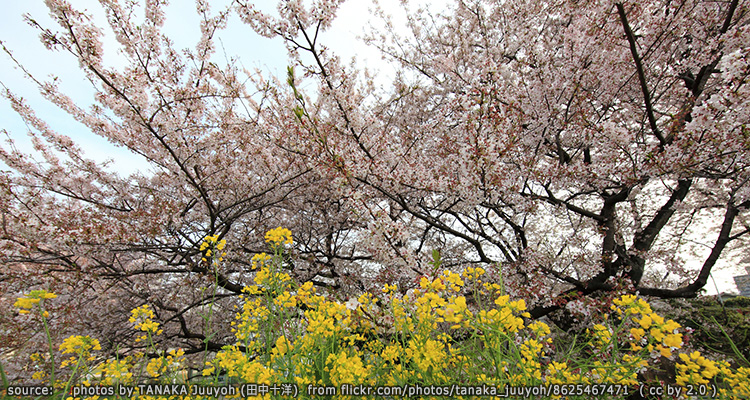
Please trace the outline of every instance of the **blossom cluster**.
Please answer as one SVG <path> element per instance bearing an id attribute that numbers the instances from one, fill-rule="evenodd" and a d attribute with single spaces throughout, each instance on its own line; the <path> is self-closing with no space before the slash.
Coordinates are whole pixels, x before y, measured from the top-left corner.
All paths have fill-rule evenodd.
<path id="1" fill-rule="evenodd" d="M 213 265 L 218 265 L 219 262 L 223 261 L 223 257 L 227 255 L 223 251 L 226 244 L 226 239 L 219 240 L 219 235 L 210 235 L 205 237 L 199 249 L 203 254 L 202 261 L 206 262 L 209 260 L 213 260 Z"/>
<path id="2" fill-rule="evenodd" d="M 154 313 L 147 304 L 131 310 L 131 316 L 128 322 L 135 323 L 135 329 L 152 334 L 161 334 L 162 330 L 159 327 L 159 323 L 153 321 Z"/>
<path id="3" fill-rule="evenodd" d="M 94 361 L 95 357 L 92 356 L 91 351 L 97 351 L 101 350 L 100 342 L 96 339 L 86 336 L 70 336 L 64 340 L 60 347 L 62 354 L 71 354 L 71 357 L 61 363 L 61 367 L 63 367 L 76 363 L 78 358 L 84 359 L 90 361 Z"/>
<path id="4" fill-rule="evenodd" d="M 278 227 L 269 231 L 265 234 L 265 241 L 272 244 L 274 246 L 282 245 L 283 244 L 292 245 L 293 243 L 292 234 L 290 230 L 282 227 Z"/>
<path id="5" fill-rule="evenodd" d="M 40 305 L 42 300 L 49 299 L 53 299 L 57 297 L 57 295 L 53 293 L 49 292 L 45 290 L 33 290 L 27 294 L 23 297 L 17 298 L 17 300 L 14 304 L 14 306 L 20 308 L 19 313 L 24 314 L 28 314 L 30 309 L 32 309 L 36 305 Z"/>

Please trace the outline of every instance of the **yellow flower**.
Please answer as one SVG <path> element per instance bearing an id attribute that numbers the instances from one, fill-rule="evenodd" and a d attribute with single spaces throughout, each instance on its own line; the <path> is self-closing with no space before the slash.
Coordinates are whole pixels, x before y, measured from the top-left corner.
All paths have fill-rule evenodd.
<path id="1" fill-rule="evenodd" d="M 289 245 L 293 244 L 292 235 L 291 231 L 284 228 L 278 227 L 267 232 L 265 236 L 265 240 L 267 243 L 271 243 L 275 246 L 283 244 L 287 244 Z"/>
<path id="2" fill-rule="evenodd" d="M 145 332 L 149 332 L 153 334 L 159 334 L 162 332 L 159 328 L 159 324 L 151 319 L 154 318 L 154 313 L 147 304 L 142 306 L 131 310 L 131 316 L 128 322 L 135 323 L 134 328 Z"/>
<path id="3" fill-rule="evenodd" d="M 283 356 L 284 355 L 289 351 L 290 347 L 290 345 L 285 336 L 282 335 L 276 340 L 275 344 L 276 346 L 273 351 Z"/>
<path id="4" fill-rule="evenodd" d="M 96 339 L 92 338 L 88 336 L 71 336 L 66 338 L 60 346 L 60 349 L 64 355 L 65 354 L 70 353 L 79 355 L 83 353 L 87 353 L 91 350 L 101 350 L 100 342 Z"/>
<path id="5" fill-rule="evenodd" d="M 252 382 L 260 384 L 271 384 L 271 380 L 273 377 L 273 371 L 267 368 L 263 365 L 256 361 L 244 364 L 241 369 L 241 378 L 246 382 Z"/>
<path id="6" fill-rule="evenodd" d="M 382 290 L 383 293 L 387 294 L 391 294 L 396 292 L 397 291 L 397 287 L 394 283 L 394 285 L 385 284 L 383 289 Z"/>
<path id="7" fill-rule="evenodd" d="M 619 299 L 615 299 L 611 308 L 614 310 L 617 310 L 618 314 L 622 314 L 623 310 L 619 307 L 625 308 L 625 313 L 629 315 L 636 314 L 648 314 L 652 313 L 650 305 L 644 300 L 639 298 L 635 295 L 624 295 Z"/>
<path id="8" fill-rule="evenodd" d="M 645 315 L 640 320 L 636 320 L 643 329 L 649 329 L 649 328 L 651 325 L 652 321 L 650 317 L 651 316 Z"/>
<path id="9" fill-rule="evenodd" d="M 109 359 L 103 364 L 96 368 L 94 374 L 103 376 L 104 380 L 100 384 L 107 385 L 112 385 L 119 382 L 122 383 L 128 383 L 132 382 L 133 374 L 130 370 L 132 369 L 131 357 L 127 357 L 117 360 L 113 359 Z"/>
<path id="10" fill-rule="evenodd" d="M 661 355 L 668 358 L 672 356 L 671 350 L 669 347 L 665 347 L 661 345 L 657 345 L 656 347 L 659 351 Z"/>
<path id="11" fill-rule="evenodd" d="M 664 344 L 667 346 L 671 347 L 680 348 L 682 345 L 682 334 L 668 334 L 664 340 Z"/>
<path id="12" fill-rule="evenodd" d="M 724 367 L 723 365 L 716 363 L 701 356 L 699 352 L 695 351 L 689 356 L 683 353 L 678 355 L 682 363 L 675 365 L 678 372 L 676 382 L 681 385 L 691 384 L 698 385 L 703 385 L 708 384 L 710 380 L 720 372 L 719 366 Z"/>
<path id="13" fill-rule="evenodd" d="M 146 368 L 148 374 L 152 377 L 159 377 L 162 373 L 164 369 L 163 360 L 162 358 L 155 358 L 150 360 Z"/>
<path id="14" fill-rule="evenodd" d="M 271 261 L 271 257 L 265 253 L 260 253 L 254 255 L 251 260 L 252 262 L 252 267 L 250 267 L 254 270 L 258 268 L 259 267 L 263 267 L 270 259 Z"/>
<path id="15" fill-rule="evenodd" d="M 203 254 L 202 261 L 205 262 L 209 260 L 207 259 L 212 259 L 214 265 L 218 265 L 218 262 L 222 261 L 226 253 L 221 253 L 221 250 L 223 250 L 226 244 L 226 240 L 218 241 L 219 234 L 211 236 L 206 236 L 199 249 Z M 219 255 L 219 257 L 215 256 Z M 213 260 L 215 259 L 219 261 Z"/>
<path id="16" fill-rule="evenodd" d="M 16 302 L 14 304 L 15 307 L 18 307 L 24 309 L 29 309 L 31 308 L 36 304 L 40 302 L 40 299 L 36 298 L 32 298 L 25 297 L 21 298 L 18 298 Z"/>
<path id="17" fill-rule="evenodd" d="M 394 362 L 399 356 L 401 347 L 397 345 L 389 345 L 382 351 L 381 356 L 385 361 Z"/>
<path id="18" fill-rule="evenodd" d="M 296 307 L 297 303 L 297 299 L 294 295 L 293 297 L 287 290 L 280 295 L 274 299 L 274 304 L 285 308 L 289 308 Z"/>
<path id="19" fill-rule="evenodd" d="M 446 287 L 442 280 L 440 278 L 436 278 L 431 282 L 427 277 L 422 277 L 420 281 L 420 287 L 424 289 L 432 290 L 433 291 L 437 291 L 444 290 Z"/>
<path id="20" fill-rule="evenodd" d="M 102 350 L 99 341 L 88 336 L 71 336 L 66 338 L 60 346 L 60 350 L 62 350 L 62 354 L 73 354 L 79 357 L 71 356 L 69 359 L 65 360 L 61 363 L 61 367 L 65 367 L 68 365 L 76 363 L 79 360 L 93 361 L 95 359 L 90 355 L 91 350 Z"/>
<path id="21" fill-rule="evenodd" d="M 643 329 L 639 328 L 632 328 L 631 327 L 630 332 L 633 337 L 635 341 L 640 341 L 643 337 L 645 335 L 645 331 Z"/>
<path id="22" fill-rule="evenodd" d="M 449 270 L 446 270 L 442 273 L 445 279 L 450 285 L 451 289 L 455 292 L 459 292 L 464 285 L 464 281 L 461 279 L 460 275 Z"/>
<path id="23" fill-rule="evenodd" d="M 551 332 L 550 328 L 546 323 L 539 321 L 535 321 L 527 326 L 527 328 L 534 332 L 538 337 L 542 337 L 550 334 Z"/>
<path id="24" fill-rule="evenodd" d="M 202 376 L 208 376 L 212 375 L 215 371 L 215 366 L 207 362 L 207 368 L 204 368 L 202 372 Z"/>
<path id="25" fill-rule="evenodd" d="M 21 308 L 20 312 L 25 314 L 29 312 L 27 310 L 32 308 L 42 300 L 47 299 L 53 299 L 57 297 L 57 295 L 53 293 L 49 292 L 45 290 L 33 290 L 27 294 L 23 297 L 17 298 L 17 300 L 14 304 L 15 307 Z"/>
<path id="26" fill-rule="evenodd" d="M 331 353 L 327 358 L 325 371 L 329 371 L 331 382 L 336 386 L 346 383 L 351 384 L 355 384 L 362 383 L 369 373 L 369 368 L 366 368 L 360 357 L 356 354 L 349 356 L 343 351 L 337 355 Z"/>
<path id="27" fill-rule="evenodd" d="M 479 267 L 473 268 L 475 267 L 467 267 L 462 274 L 467 280 L 478 280 L 480 276 L 484 275 L 486 271 L 483 268 Z"/>

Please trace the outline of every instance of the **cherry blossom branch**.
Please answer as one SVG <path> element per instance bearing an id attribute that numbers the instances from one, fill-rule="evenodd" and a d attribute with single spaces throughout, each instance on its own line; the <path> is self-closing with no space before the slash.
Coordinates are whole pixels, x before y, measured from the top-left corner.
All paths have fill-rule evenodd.
<path id="1" fill-rule="evenodd" d="M 360 148 L 372 162 L 374 160 L 373 156 L 361 140 L 361 135 L 356 132 L 350 120 L 348 113 L 338 97 L 335 90 L 329 74 L 326 69 L 316 49 L 316 43 L 317 35 L 320 25 L 320 21 L 316 28 L 315 38 L 311 39 L 308 35 L 301 22 L 298 19 L 299 28 L 303 35 L 309 47 L 303 48 L 312 54 L 328 88 L 332 92 L 334 100 L 344 120 L 346 128 L 350 131 Z"/>
<path id="2" fill-rule="evenodd" d="M 659 141 L 662 147 L 669 143 L 664 137 L 658 128 L 651 99 L 651 95 L 648 86 L 641 58 L 638 54 L 637 45 L 635 40 L 635 36 L 627 20 L 626 12 L 622 3 L 616 3 L 616 7 L 627 39 L 629 43 L 631 52 L 636 68 L 639 81 L 645 104 L 645 109 L 652 132 Z"/>
<path id="3" fill-rule="evenodd" d="M 636 233 L 633 242 L 632 250 L 633 255 L 628 257 L 632 261 L 629 262 L 631 269 L 630 274 L 634 284 L 637 288 L 639 286 L 646 260 L 636 254 L 648 252 L 650 250 L 657 236 L 675 212 L 675 204 L 684 200 L 687 195 L 692 184 L 692 179 L 684 179 L 678 181 L 678 185 L 672 192 L 669 198 L 660 208 L 654 216 L 649 224 L 642 230 Z"/>
<path id="4" fill-rule="evenodd" d="M 698 275 L 693 282 L 686 286 L 675 289 L 669 289 L 649 287 L 641 287 L 637 289 L 641 294 L 649 296 L 655 296 L 663 298 L 691 297 L 695 297 L 698 293 L 706 284 L 712 269 L 718 260 L 726 246 L 732 239 L 731 233 L 734 221 L 740 210 L 747 208 L 750 203 L 746 202 L 736 207 L 731 200 L 726 204 L 726 210 L 719 234 L 715 242 L 709 255 L 704 262 Z"/>

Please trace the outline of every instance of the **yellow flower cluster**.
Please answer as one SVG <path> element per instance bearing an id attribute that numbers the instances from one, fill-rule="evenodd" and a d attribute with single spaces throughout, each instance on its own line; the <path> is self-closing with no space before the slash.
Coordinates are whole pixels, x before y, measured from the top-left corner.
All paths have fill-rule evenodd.
<path id="1" fill-rule="evenodd" d="M 360 384 L 368 381 L 370 373 L 369 368 L 366 368 L 361 358 L 356 354 L 349 356 L 345 350 L 338 353 L 329 354 L 326 360 L 326 365 L 325 370 L 329 373 L 331 384 L 338 387 L 342 384 Z"/>
<path id="2" fill-rule="evenodd" d="M 20 308 L 19 313 L 23 314 L 27 314 L 31 308 L 38 304 L 43 300 L 48 299 L 53 299 L 57 297 L 57 295 L 53 293 L 49 292 L 45 290 L 33 290 L 27 294 L 23 297 L 17 298 L 17 300 L 14 304 L 14 306 Z M 47 313 L 44 317 L 48 317 Z"/>
<path id="3" fill-rule="evenodd" d="M 353 297 L 345 304 L 318 292 L 310 281 L 300 285 L 283 271 L 285 244 L 291 244 L 291 231 L 279 228 L 268 232 L 266 239 L 274 249 L 272 256 L 262 253 L 252 258 L 257 272 L 242 296 L 242 305 L 233 324 L 235 345 L 226 346 L 204 365 L 202 383 L 216 383 L 221 374 L 235 382 L 259 384 L 290 383 L 341 388 L 343 384 L 435 387 L 453 384 L 485 384 L 501 390 L 506 385 L 533 387 L 538 385 L 595 384 L 639 385 L 639 373 L 658 366 L 650 364 L 662 357 L 669 357 L 683 345 L 679 324 L 655 314 L 649 304 L 636 296 L 627 295 L 614 300 L 612 308 L 620 318 L 604 318 L 591 326 L 580 345 L 590 357 L 576 357 L 554 345 L 552 328 L 541 321 L 530 322 L 525 301 L 505 295 L 502 284 L 481 281 L 487 275 L 485 269 L 469 267 L 460 274 L 448 271 L 421 278 L 418 286 L 402 294 L 392 285 Z M 150 342 L 156 356 L 149 359 L 140 354 L 117 360 L 107 360 L 79 376 L 100 377 L 99 385 L 133 384 L 147 378 L 154 382 L 175 383 L 177 369 L 184 366 L 184 352 L 180 350 L 160 351 Z M 694 352 L 679 355 L 676 382 L 681 385 L 718 384 L 722 398 L 746 398 L 749 394 L 750 368 L 733 370 L 728 362 L 714 362 Z M 100 349 L 99 341 L 86 336 L 71 336 L 60 347 L 63 353 L 77 355 L 78 361 L 92 361 L 91 351 Z M 138 330 L 152 334 L 162 333 L 150 307 L 145 305 L 132 310 L 130 320 Z M 19 299 L 15 306 L 28 310 L 54 294 L 41 291 Z M 224 245 L 216 236 L 208 236 L 201 249 L 210 257 Z M 76 357 L 71 357 L 62 366 L 73 364 Z M 44 373 L 38 370 L 34 377 L 41 379 Z M 566 394 L 554 394 L 553 398 L 565 398 Z"/>
<path id="4" fill-rule="evenodd" d="M 284 335 L 280 336 L 279 336 L 275 343 L 275 346 L 273 350 L 274 355 L 282 356 L 286 354 L 291 348 L 291 345 Z"/>
<path id="5" fill-rule="evenodd" d="M 721 397 L 735 399 L 746 399 L 750 398 L 750 368 L 746 367 L 740 367 L 734 372 L 726 361 L 719 362 L 720 374 L 727 388 L 721 388 L 720 393 Z"/>
<path id="6" fill-rule="evenodd" d="M 605 347 L 611 343 L 612 332 L 605 326 L 600 324 L 593 325 L 593 332 L 592 334 L 596 341 L 596 347 Z M 591 331 L 588 332 L 591 333 Z"/>
<path id="7" fill-rule="evenodd" d="M 254 255 L 251 260 L 252 264 L 252 269 L 254 270 L 265 265 L 265 264 L 271 260 L 271 257 L 265 253 L 260 253 L 255 255 Z"/>
<path id="8" fill-rule="evenodd" d="M 467 280 L 474 281 L 479 280 L 481 276 L 485 274 L 486 272 L 483 268 L 479 267 L 468 267 L 462 273 L 463 277 L 467 279 Z"/>
<path id="9" fill-rule="evenodd" d="M 629 333 L 633 340 L 631 343 L 631 350 L 638 351 L 645 344 L 649 352 L 661 355 L 668 358 L 672 356 L 672 351 L 682 347 L 682 334 L 677 331 L 681 326 L 676 322 L 670 319 L 665 322 L 664 318 L 653 312 L 649 304 L 633 295 L 626 295 L 618 299 L 614 300 L 612 307 L 619 315 L 634 316 L 633 320 L 637 325 L 630 328 Z"/>
<path id="10" fill-rule="evenodd" d="M 166 356 L 162 354 L 159 357 L 153 358 L 149 361 L 146 367 L 146 371 L 151 377 L 156 378 L 161 376 L 171 371 L 176 365 L 181 365 L 184 361 L 184 350 L 180 349 L 173 349 L 168 352 Z"/>
<path id="11" fill-rule="evenodd" d="M 702 356 L 699 351 L 695 351 L 688 355 L 683 353 L 679 354 L 680 363 L 676 364 L 677 373 L 676 382 L 681 385 L 686 386 L 700 387 L 702 385 L 709 385 L 718 378 L 725 383 L 731 390 L 724 388 L 720 390 L 721 398 L 742 399 L 750 398 L 750 368 L 742 367 L 733 372 L 730 365 L 727 361 L 713 361 Z"/>
<path id="12" fill-rule="evenodd" d="M 700 351 L 695 351 L 689 355 L 682 353 L 678 355 L 682 363 L 675 365 L 678 371 L 678 375 L 676 379 L 677 383 L 684 386 L 688 384 L 697 385 L 705 385 L 720 372 L 719 364 L 700 355 Z"/>
<path id="13" fill-rule="evenodd" d="M 154 314 L 148 305 L 143 305 L 139 307 L 131 310 L 131 316 L 128 322 L 135 323 L 134 328 L 150 334 L 154 334 L 158 335 L 162 333 L 162 331 L 159 327 L 159 323 L 153 321 Z"/>
<path id="14" fill-rule="evenodd" d="M 73 354 L 70 358 L 65 360 L 61 363 L 61 367 L 65 367 L 69 365 L 75 364 L 80 360 L 92 361 L 95 359 L 91 354 L 92 350 L 97 351 L 101 350 L 100 342 L 96 339 L 86 336 L 70 336 L 64 340 L 60 347 L 62 354 Z"/>
<path id="15" fill-rule="evenodd" d="M 95 375 L 101 376 L 105 377 L 101 384 L 104 385 L 128 384 L 133 384 L 132 360 L 133 361 L 131 357 L 127 357 L 123 359 L 111 359 L 107 360 L 95 369 Z"/>
<path id="16" fill-rule="evenodd" d="M 337 302 L 333 302 L 321 300 L 311 309 L 304 312 L 307 323 L 307 332 L 313 336 L 322 336 L 327 338 L 337 334 L 340 334 L 349 329 L 351 313 L 349 309 L 344 305 Z"/>
<path id="17" fill-rule="evenodd" d="M 292 235 L 291 230 L 279 227 L 268 231 L 265 235 L 265 243 L 271 243 L 272 246 L 278 246 L 284 244 L 292 245 L 293 243 Z"/>
<path id="18" fill-rule="evenodd" d="M 203 254 L 202 261 L 206 262 L 209 260 L 213 260 L 213 265 L 218 265 L 219 262 L 223 261 L 223 257 L 227 255 L 223 251 L 226 244 L 226 240 L 218 241 L 219 235 L 210 235 L 205 237 L 199 249 Z"/>
<path id="19" fill-rule="evenodd" d="M 290 281 L 291 277 L 287 273 L 273 271 L 267 267 L 262 267 L 256 274 L 254 281 L 258 287 L 264 287 L 264 286 L 268 289 L 276 288 L 277 284 L 283 284 Z"/>
<path id="20" fill-rule="evenodd" d="M 499 307 L 488 310 L 480 310 L 478 314 L 478 320 L 479 326 L 489 330 L 496 330 L 505 334 L 515 333 L 524 328 L 523 319 L 520 317 L 531 317 L 526 311 L 525 301 L 523 299 L 515 301 L 509 301 L 509 296 L 505 295 L 503 296 L 498 296 L 494 303 Z"/>
<path id="21" fill-rule="evenodd" d="M 265 307 L 263 298 L 258 297 L 253 299 L 245 299 L 242 312 L 237 315 L 233 330 L 238 341 L 245 343 L 245 347 L 252 346 L 251 341 L 259 330 L 261 325 L 271 313 L 269 309 Z"/>

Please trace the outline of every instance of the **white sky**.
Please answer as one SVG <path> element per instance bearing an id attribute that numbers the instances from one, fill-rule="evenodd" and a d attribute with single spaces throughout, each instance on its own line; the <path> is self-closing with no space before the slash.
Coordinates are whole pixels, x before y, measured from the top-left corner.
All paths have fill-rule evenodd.
<path id="1" fill-rule="evenodd" d="M 90 104 L 92 100 L 90 84 L 84 80 L 75 60 L 67 54 L 49 53 L 38 40 L 38 31 L 24 22 L 23 15 L 28 13 L 45 27 L 58 28 L 50 18 L 42 0 L 19 1 L 15 0 L 0 0 L 0 38 L 18 60 L 40 79 L 55 75 L 60 77 L 62 89 L 81 104 Z M 26 80 L 7 55 L 2 53 L 0 57 L 0 81 L 14 92 L 24 97 L 51 126 L 71 137 L 83 146 L 88 156 L 100 162 L 111 158 L 115 170 L 126 175 L 145 167 L 139 157 L 122 148 L 117 148 L 104 139 L 92 134 L 66 114 L 43 100 L 31 82 Z M 368 47 L 358 40 L 368 22 L 372 0 L 350 0 L 342 5 L 330 31 L 321 36 L 321 42 L 345 61 L 355 58 L 359 66 L 383 73 L 387 78 L 394 70 L 382 61 L 377 50 Z M 227 29 L 220 34 L 221 44 L 229 57 L 237 56 L 248 69 L 258 68 L 266 73 L 284 77 L 289 59 L 282 39 L 267 39 L 257 36 L 234 15 Z M 165 29 L 174 41 L 177 48 L 193 47 L 198 38 L 199 19 L 194 10 L 194 2 L 189 0 L 173 0 L 168 8 Z M 12 110 L 6 100 L 0 98 L 0 129 L 5 129 L 23 150 L 31 150 L 23 121 Z M 745 273 L 730 265 L 723 263 L 714 268 L 714 278 L 719 291 L 737 293 L 732 276 Z M 77 9 L 85 9 L 102 21 L 101 27 L 107 27 L 97 0 L 70 0 Z M 105 59 L 117 62 L 117 53 L 109 50 L 117 46 L 110 34 L 105 40 Z M 398 0 L 380 0 L 381 5 L 396 17 L 400 15 Z M 263 10 L 275 11 L 276 0 L 265 0 L 256 2 Z M 443 8 L 450 0 L 430 1 L 431 13 Z M 221 9 L 227 0 L 211 0 L 213 12 Z M 709 294 L 716 294 L 713 281 L 709 280 L 706 289 Z"/>
<path id="2" fill-rule="evenodd" d="M 81 104 L 92 104 L 92 88 L 80 72 L 77 62 L 68 54 L 48 52 L 38 40 L 39 32 L 24 21 L 23 14 L 29 14 L 43 26 L 55 29 L 59 28 L 52 20 L 42 0 L 22 1 L 0 0 L 0 38 L 22 64 L 38 78 L 47 79 L 52 75 L 59 76 L 61 89 Z M 44 100 L 33 85 L 3 52 L 0 56 L 0 81 L 15 93 L 22 96 L 52 127 L 82 143 L 87 155 L 97 161 L 112 159 L 115 170 L 125 175 L 143 168 L 140 157 L 132 154 L 125 149 L 115 147 L 104 139 L 92 134 L 66 114 Z M 286 47 L 281 39 L 266 39 L 254 33 L 233 14 L 227 29 L 219 33 L 220 42 L 215 57 L 237 57 L 248 70 L 260 69 L 264 73 L 279 76 L 284 80 L 289 63 Z M 373 2 L 369 0 L 350 0 L 342 5 L 331 30 L 321 35 L 320 42 L 339 55 L 344 63 L 355 57 L 359 65 L 378 70 L 389 69 L 376 50 L 364 45 L 357 37 L 363 34 Z M 173 1 L 167 7 L 165 30 L 178 49 L 193 48 L 199 37 L 199 19 L 192 0 Z M 20 118 L 13 111 L 6 100 L 0 98 L 0 129 L 6 129 L 20 149 L 30 151 L 32 146 L 26 136 L 27 129 Z M 83 10 L 102 21 L 100 26 L 106 28 L 106 20 L 97 0 L 72 0 L 73 7 Z M 105 64 L 117 65 L 118 57 L 116 40 L 105 30 Z M 257 7 L 275 15 L 276 0 L 256 1 Z M 211 0 L 213 12 L 224 9 L 229 0 Z M 380 3 L 393 5 L 395 13 L 399 11 L 396 0 L 387 0 Z"/>

